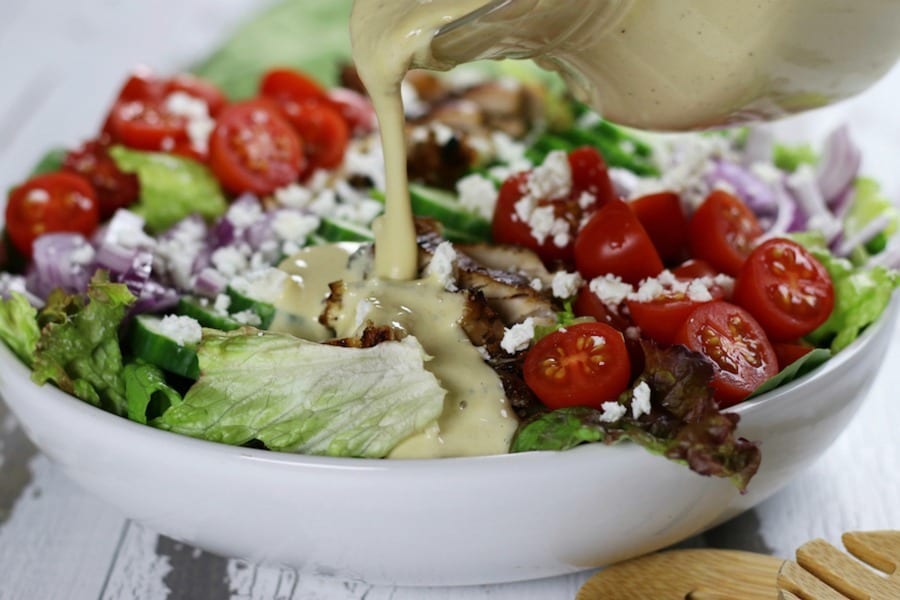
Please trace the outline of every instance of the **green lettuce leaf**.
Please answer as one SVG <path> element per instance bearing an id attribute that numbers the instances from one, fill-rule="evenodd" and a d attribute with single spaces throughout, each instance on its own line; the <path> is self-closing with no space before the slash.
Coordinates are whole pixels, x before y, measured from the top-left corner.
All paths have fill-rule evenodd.
<path id="1" fill-rule="evenodd" d="M 556 410 L 537 417 L 521 427 L 512 443 L 512 452 L 536 450 L 564 450 L 582 443 L 600 441 L 610 444 L 629 439 L 650 451 L 686 465 L 700 475 L 729 477 L 742 492 L 759 467 L 760 453 L 757 445 L 735 435 L 739 415 L 719 412 L 708 384 L 712 376 L 712 366 L 705 358 L 680 346 L 662 348 L 650 343 L 642 342 L 646 360 L 645 369 L 632 388 L 621 395 L 618 402 L 627 408 L 625 415 L 616 422 L 609 423 L 601 420 L 602 411 L 583 407 Z M 649 387 L 652 411 L 634 419 L 631 408 L 634 389 L 643 382 Z"/>
<path id="2" fill-rule="evenodd" d="M 832 352 L 826 348 L 815 348 L 783 369 L 776 375 L 762 383 L 753 393 L 750 397 L 755 397 L 791 382 L 805 375 L 826 362 L 832 356 Z"/>
<path id="3" fill-rule="evenodd" d="M 829 319 L 806 338 L 816 346 L 829 347 L 833 353 L 837 353 L 855 340 L 866 327 L 878 319 L 889 304 L 894 289 L 900 285 L 900 274 L 896 271 L 880 266 L 856 266 L 848 260 L 834 256 L 828 250 L 823 236 L 817 232 L 806 232 L 792 237 L 807 248 L 825 267 L 832 279 L 835 293 L 835 305 Z"/>
<path id="4" fill-rule="evenodd" d="M 216 178 L 207 167 L 196 161 L 164 153 L 144 152 L 116 146 L 108 151 L 120 170 L 137 174 L 140 185 L 140 199 L 130 209 L 144 218 L 149 230 L 156 232 L 164 230 L 191 214 L 198 214 L 208 220 L 223 215 L 227 208 L 227 202 Z"/>
<path id="5" fill-rule="evenodd" d="M 40 335 L 40 331 L 37 321 L 37 311 L 22 294 L 13 291 L 7 300 L 0 299 L 0 339 L 29 367 L 33 366 L 35 350 Z"/>
<path id="6" fill-rule="evenodd" d="M 40 338 L 37 343 L 33 367 L 32 379 L 37 383 L 53 382 L 61 389 L 89 403 L 119 415 L 125 415 L 127 411 L 124 381 L 122 377 L 123 361 L 118 338 L 118 330 L 128 308 L 134 301 L 134 297 L 124 284 L 110 283 L 106 271 L 98 271 L 90 283 L 86 297 L 81 295 L 68 295 L 58 289 L 50 294 L 47 305 L 38 315 L 38 322 L 42 326 Z"/>
<path id="7" fill-rule="evenodd" d="M 795 145 L 775 144 L 773 150 L 773 163 L 780 169 L 789 172 L 793 172 L 803 165 L 815 165 L 819 159 L 817 152 L 808 144 Z"/>
<path id="8" fill-rule="evenodd" d="M 349 17 L 352 4 L 351 0 L 333 0 L 314 2 L 307 0 L 287 0 L 278 3 L 246 23 L 215 54 L 193 69 L 195 73 L 214 82 L 232 99 L 248 98 L 256 94 L 261 75 L 275 64 L 300 68 L 327 86 L 336 85 L 340 61 L 350 61 Z"/>
<path id="9" fill-rule="evenodd" d="M 68 151 L 64 148 L 54 148 L 47 151 L 33 168 L 31 172 L 31 176 L 35 176 L 49 173 L 57 171 L 61 169 Z"/>
<path id="10" fill-rule="evenodd" d="M 206 329 L 198 350 L 201 375 L 180 404 L 174 405 L 151 424 L 160 428 L 190 436 L 238 446 L 257 439 L 271 450 L 353 457 L 385 457 L 398 442 L 423 429 L 441 415 L 445 393 L 434 376 L 424 368 L 425 353 L 413 337 L 364 349 L 336 347 L 308 342 L 289 335 L 244 329 L 226 333 Z"/>
<path id="11" fill-rule="evenodd" d="M 128 418 L 144 425 L 148 422 L 148 413 L 155 416 L 163 414 L 169 407 L 179 404 L 182 400 L 181 394 L 167 384 L 163 372 L 156 366 L 142 362 L 126 364 L 123 371 Z"/>

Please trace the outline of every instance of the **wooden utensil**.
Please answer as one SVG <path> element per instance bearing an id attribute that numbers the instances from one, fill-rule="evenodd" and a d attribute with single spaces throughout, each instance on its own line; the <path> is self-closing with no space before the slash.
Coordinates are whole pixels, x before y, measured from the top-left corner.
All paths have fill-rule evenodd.
<path id="1" fill-rule="evenodd" d="M 900 600 L 900 531 L 845 533 L 842 539 L 849 553 L 889 576 L 884 576 L 855 561 L 823 540 L 814 540 L 798 548 L 796 562 L 748 552 L 704 549 L 667 551 L 620 563 L 602 571 L 587 581 L 576 596 L 576 600 L 772 600 L 776 598 L 793 600 Z"/>

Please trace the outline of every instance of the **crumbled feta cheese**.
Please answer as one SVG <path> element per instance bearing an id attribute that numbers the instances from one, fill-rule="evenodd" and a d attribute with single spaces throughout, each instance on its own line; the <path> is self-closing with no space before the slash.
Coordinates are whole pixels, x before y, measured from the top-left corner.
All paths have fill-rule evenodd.
<path id="1" fill-rule="evenodd" d="M 632 409 L 632 418 L 637 419 L 644 414 L 649 414 L 651 410 L 651 404 L 650 399 L 651 391 L 649 386 L 645 381 L 641 381 L 637 387 L 633 390 L 631 407 Z"/>
<path id="2" fill-rule="evenodd" d="M 232 204 L 227 212 L 226 217 L 236 228 L 241 229 L 249 228 L 263 218 L 263 210 L 261 204 L 254 200 L 239 200 Z"/>
<path id="3" fill-rule="evenodd" d="M 320 220 L 317 216 L 289 210 L 282 210 L 277 212 L 273 221 L 273 230 L 281 242 L 292 242 L 300 247 L 305 243 L 308 236 L 317 230 L 320 224 Z"/>
<path id="4" fill-rule="evenodd" d="M 262 322 L 258 314 L 249 309 L 229 315 L 231 318 L 241 324 L 259 328 Z"/>
<path id="5" fill-rule="evenodd" d="M 220 315 L 227 316 L 228 314 L 228 309 L 231 303 L 231 299 L 228 295 L 224 294 L 219 294 L 215 299 L 213 307 L 214 312 Z"/>
<path id="6" fill-rule="evenodd" d="M 157 244 L 156 240 L 144 232 L 145 220 L 140 216 L 126 209 L 118 209 L 109 223 L 104 234 L 104 241 L 128 249 L 153 249 Z"/>
<path id="7" fill-rule="evenodd" d="M 592 207 L 597 201 L 597 197 L 589 192 L 585 191 L 578 197 L 578 204 L 581 209 L 586 210 Z"/>
<path id="8" fill-rule="evenodd" d="M 314 200 L 309 204 L 308 209 L 313 213 L 321 217 L 329 216 L 333 214 L 338 204 L 336 195 L 334 191 L 330 189 L 325 189 L 318 193 Z"/>
<path id="9" fill-rule="evenodd" d="M 495 156 L 498 160 L 506 165 L 505 171 L 510 172 L 515 172 L 526 171 L 532 167 L 532 163 L 527 159 L 526 154 L 528 147 L 505 133 L 497 131 L 491 134 L 491 141 L 493 144 Z M 506 175 L 504 175 L 499 179 L 506 179 Z"/>
<path id="10" fill-rule="evenodd" d="M 435 250 L 425 270 L 425 275 L 434 277 L 447 291 L 456 291 L 457 289 L 455 282 L 455 263 L 457 259 L 457 254 L 451 242 L 443 241 Z"/>
<path id="11" fill-rule="evenodd" d="M 539 278 L 533 278 L 530 283 L 530 287 L 534 290 L 539 292 L 544 289 L 544 285 L 543 281 Z"/>
<path id="12" fill-rule="evenodd" d="M 565 299 L 575 296 L 578 292 L 579 288 L 583 285 L 584 281 L 580 274 L 576 272 L 569 273 L 564 271 L 559 271 L 554 274 L 552 282 L 552 292 L 554 297 Z"/>
<path id="13" fill-rule="evenodd" d="M 662 296 L 666 291 L 666 289 L 657 278 L 649 278 L 642 281 L 636 292 L 629 294 L 628 298 L 640 302 L 650 302 Z"/>
<path id="14" fill-rule="evenodd" d="M 313 197 L 312 192 L 308 189 L 295 183 L 291 183 L 281 188 L 276 189 L 273 194 L 277 203 L 288 208 L 301 208 L 305 207 L 312 201 Z"/>
<path id="15" fill-rule="evenodd" d="M 375 189 L 385 190 L 385 173 L 383 149 L 376 136 L 371 137 L 349 144 L 344 156 L 343 169 L 347 174 L 361 176 L 371 181 Z"/>
<path id="16" fill-rule="evenodd" d="M 572 185 L 572 173 L 567 154 L 563 151 L 554 151 L 549 153 L 542 164 L 535 167 L 528 178 L 528 193 L 536 198 L 544 198 L 548 199 L 565 197 L 570 194 Z"/>
<path id="17" fill-rule="evenodd" d="M 423 116 L 429 111 L 429 105 L 420 98 L 415 87 L 405 80 L 401 83 L 401 97 L 404 109 L 405 115 L 410 118 L 415 118 Z"/>
<path id="18" fill-rule="evenodd" d="M 501 342 L 501 347 L 506 353 L 511 354 L 525 350 L 529 347 L 534 337 L 534 322 L 533 318 L 529 317 L 525 321 L 505 330 L 504 336 Z"/>
<path id="19" fill-rule="evenodd" d="M 633 287 L 629 284 L 622 281 L 620 277 L 610 274 L 593 279 L 589 284 L 590 291 L 598 297 L 602 303 L 615 312 L 617 312 L 619 306 L 633 291 Z"/>
<path id="20" fill-rule="evenodd" d="M 698 302 L 708 302 L 714 299 L 710 292 L 709 288 L 702 279 L 695 279 L 690 281 L 687 288 L 687 296 L 691 301 Z"/>
<path id="21" fill-rule="evenodd" d="M 186 316 L 170 315 L 166 315 L 161 321 L 159 325 L 159 333 L 164 336 L 171 339 L 181 346 L 190 345 L 195 345 L 200 342 L 202 335 L 202 329 L 199 323 L 194 319 Z"/>
<path id="22" fill-rule="evenodd" d="M 623 417 L 624 417 L 627 411 L 626 407 L 614 401 L 606 402 L 601 405 L 602 413 L 599 418 L 600 422 L 613 423 L 618 421 Z"/>
<path id="23" fill-rule="evenodd" d="M 288 276 L 286 272 L 274 267 L 267 267 L 258 270 L 248 271 L 232 279 L 230 283 L 231 288 L 243 295 L 258 301 L 274 304 L 279 300 L 283 293 Z"/>
<path id="24" fill-rule="evenodd" d="M 472 174 L 461 179 L 455 184 L 461 206 L 487 219 L 492 219 L 498 197 L 498 191 L 492 181 L 478 174 Z"/>
<path id="25" fill-rule="evenodd" d="M 154 255 L 154 269 L 161 274 L 166 274 L 179 289 L 188 290 L 193 288 L 193 275 L 194 263 L 206 245 L 206 238 L 207 232 L 205 224 L 199 219 L 188 219 L 181 222 L 157 243 Z"/>
<path id="26" fill-rule="evenodd" d="M 453 129 L 439 122 L 435 121 L 430 124 L 430 128 L 434 135 L 437 143 L 441 146 L 448 144 L 455 136 Z"/>
<path id="27" fill-rule="evenodd" d="M 72 250 L 69 256 L 72 263 L 78 266 L 87 266 L 93 262 L 96 254 L 94 249 L 86 240 L 82 240 L 82 242 L 79 246 Z"/>
<path id="28" fill-rule="evenodd" d="M 631 340 L 639 340 L 641 336 L 641 332 L 639 327 L 635 326 L 628 326 L 625 331 L 625 337 Z"/>
<path id="29" fill-rule="evenodd" d="M 211 261 L 217 270 L 227 277 L 232 278 L 247 269 L 248 265 L 247 257 L 237 248 L 232 246 L 225 246 L 216 250 L 211 257 Z"/>
<path id="30" fill-rule="evenodd" d="M 215 127 L 215 120 L 210 116 L 208 104 L 203 100 L 190 95 L 184 92 L 178 91 L 166 96 L 165 107 L 169 113 L 186 118 L 186 130 L 193 149 L 204 154 L 208 151 L 208 144 L 210 135 Z"/>
<path id="31" fill-rule="evenodd" d="M 474 346 L 483 359 L 487 361 L 491 360 L 491 354 L 485 346 Z"/>

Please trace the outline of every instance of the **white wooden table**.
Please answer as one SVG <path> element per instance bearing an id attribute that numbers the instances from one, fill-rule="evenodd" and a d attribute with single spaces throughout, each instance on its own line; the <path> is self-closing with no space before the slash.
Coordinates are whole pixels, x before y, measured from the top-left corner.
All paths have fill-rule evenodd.
<path id="1" fill-rule="evenodd" d="M 517 584 L 448 589 L 398 589 L 330 579 L 218 557 L 184 546 L 127 521 L 117 510 L 72 485 L 29 442 L 0 402 L 0 600 L 87 599 L 340 599 L 524 599 L 571 598 L 590 573 Z M 255 0 L 0 0 L 0 190 L 17 182 L 47 147 L 77 143 L 94 131 L 126 72 L 139 62 L 170 72 L 203 56 L 242 18 L 265 3 Z M 838 542 L 842 530 L 900 528 L 900 368 L 900 336 L 861 413 L 820 461 L 777 496 L 733 521 L 688 542 L 692 545 L 742 549 L 789 557 L 796 546 L 815 536 Z M 833 123 L 848 119 L 866 154 L 865 170 L 881 179 L 892 198 L 900 198 L 900 70 L 896 70 L 863 98 L 789 123 L 789 135 L 821 137 Z"/>

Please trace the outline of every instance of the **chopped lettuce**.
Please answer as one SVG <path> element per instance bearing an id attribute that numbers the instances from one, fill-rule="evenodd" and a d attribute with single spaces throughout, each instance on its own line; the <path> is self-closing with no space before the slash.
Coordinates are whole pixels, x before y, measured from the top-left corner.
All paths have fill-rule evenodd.
<path id="1" fill-rule="evenodd" d="M 750 398 L 755 397 L 791 382 L 805 375 L 826 362 L 832 356 L 832 352 L 826 348 L 815 348 L 783 369 L 777 374 L 764 382 L 754 391 Z"/>
<path id="2" fill-rule="evenodd" d="M 564 450 L 585 442 L 601 441 L 609 444 L 628 439 L 650 451 L 687 465 L 697 473 L 708 476 L 729 477 L 743 492 L 760 465 L 759 446 L 735 435 L 739 415 L 719 412 L 708 384 L 712 376 L 712 367 L 706 359 L 680 346 L 661 348 L 644 341 L 645 369 L 632 388 L 623 393 L 617 401 L 628 409 L 621 419 L 611 423 L 602 421 L 603 411 L 582 407 L 556 410 L 540 416 L 522 426 L 513 441 L 512 452 L 536 450 Z M 652 411 L 634 418 L 631 409 L 633 390 L 644 381 L 649 386 Z"/>
<path id="3" fill-rule="evenodd" d="M 806 338 L 816 346 L 829 347 L 834 354 L 845 348 L 857 338 L 865 327 L 877 320 L 888 306 L 894 289 L 900 285 L 900 273 L 881 266 L 856 266 L 846 259 L 835 257 L 827 248 L 824 237 L 818 232 L 806 232 L 791 236 L 807 248 L 825 267 L 834 282 L 835 304 L 830 318 Z"/>
<path id="4" fill-rule="evenodd" d="M 37 311 L 22 294 L 12 292 L 9 298 L 5 300 L 0 296 L 0 341 L 4 342 L 27 366 L 31 367 L 34 362 L 35 349 L 40 335 L 40 330 L 37 323 Z"/>
<path id="5" fill-rule="evenodd" d="M 144 218 L 149 229 L 154 232 L 163 231 L 191 214 L 197 214 L 209 220 L 223 215 L 227 208 L 226 199 L 216 178 L 208 168 L 199 162 L 165 153 L 143 152 L 116 146 L 108 151 L 120 170 L 137 174 L 140 186 L 139 202 L 129 209 Z"/>
<path id="6" fill-rule="evenodd" d="M 136 362 L 125 366 L 123 372 L 128 418 L 144 425 L 148 422 L 148 414 L 155 416 L 160 415 L 171 406 L 178 404 L 182 401 L 181 394 L 167 384 L 164 374 L 157 366 L 143 362 Z"/>
<path id="7" fill-rule="evenodd" d="M 786 172 L 793 173 L 802 165 L 815 165 L 819 159 L 817 152 L 808 144 L 795 145 L 775 144 L 773 150 L 773 161 L 776 167 Z"/>
<path id="8" fill-rule="evenodd" d="M 226 333 L 206 329 L 198 350 L 201 375 L 180 404 L 174 405 L 150 424 L 166 430 L 221 443 L 240 445 L 256 440 L 273 450 L 350 457 L 384 457 L 401 441 L 432 423 L 441 415 L 445 393 L 434 376 L 423 367 L 427 357 L 415 337 L 398 342 L 386 342 L 367 349 L 337 347 L 309 342 L 289 335 L 244 329 Z"/>
<path id="9" fill-rule="evenodd" d="M 852 203 L 844 219 L 844 236 L 851 236 L 862 230 L 867 224 L 877 218 L 888 218 L 888 224 L 883 232 L 887 237 L 896 232 L 900 221 L 900 211 L 891 200 L 883 194 L 879 183 L 873 179 L 865 177 L 858 177 L 854 184 L 854 194 Z"/>
<path id="10" fill-rule="evenodd" d="M 31 176 L 35 176 L 49 173 L 57 171 L 61 169 L 68 151 L 64 148 L 53 148 L 45 153 L 33 168 L 31 172 Z"/>
<path id="11" fill-rule="evenodd" d="M 43 327 L 35 350 L 32 378 L 39 385 L 51 380 L 61 389 L 89 403 L 119 415 L 125 415 L 127 411 L 123 373 L 123 361 L 118 338 L 118 330 L 128 308 L 134 301 L 134 297 L 124 284 L 110 283 L 106 271 L 97 271 L 89 286 L 87 296 L 66 294 L 59 289 L 51 293 L 46 306 L 38 315 L 38 322 Z"/>

